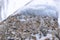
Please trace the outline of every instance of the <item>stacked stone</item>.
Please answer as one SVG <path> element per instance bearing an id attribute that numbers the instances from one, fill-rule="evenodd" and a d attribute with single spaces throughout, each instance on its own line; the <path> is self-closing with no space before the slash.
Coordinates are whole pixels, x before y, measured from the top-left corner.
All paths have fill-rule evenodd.
<path id="1" fill-rule="evenodd" d="M 47 34 L 51 34 L 52 35 L 52 39 L 53 39 L 53 37 L 56 37 L 57 38 L 55 35 L 56 35 L 56 32 L 55 32 L 58 27 L 57 19 L 54 19 L 55 18 L 49 17 L 49 16 L 40 16 L 40 15 L 34 15 L 32 16 L 32 15 L 23 15 L 23 14 L 17 14 L 13 16 L 10 16 L 7 19 L 2 22 L 2 21 L 0 26 L 2 28 L 0 29 L 1 36 L 0 36 L 1 38 L 0 38 L 1 40 L 27 40 L 28 39 L 28 40 L 37 40 L 36 36 L 34 35 L 39 34 L 39 39 L 41 39 L 42 38 L 42 36 L 47 36 Z M 50 38 L 48 38 L 44 40 L 49 40 Z M 3 32 L 2 34 L 1 32 Z M 5 28 L 3 29 L 3 28 Z M 2 31 L 1 30 L 2 30 Z M 2 36 L 2 37 L 1 37 Z"/>

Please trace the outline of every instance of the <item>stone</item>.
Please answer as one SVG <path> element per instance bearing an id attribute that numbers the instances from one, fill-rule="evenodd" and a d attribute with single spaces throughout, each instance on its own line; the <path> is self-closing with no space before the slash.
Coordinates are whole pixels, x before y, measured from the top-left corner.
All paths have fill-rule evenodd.
<path id="1" fill-rule="evenodd" d="M 59 38 L 60 38 L 60 36 L 56 37 L 57 34 L 59 34 L 60 35 L 60 31 L 58 31 L 57 33 L 56 32 L 57 31 L 56 28 L 58 29 L 58 19 L 53 17 L 54 17 L 48 16 L 45 14 L 46 16 L 43 15 L 41 16 L 41 13 L 39 12 L 39 15 L 37 15 L 38 13 L 35 13 L 35 11 L 32 10 L 32 9 L 30 11 L 29 10 L 21 11 L 21 12 L 15 14 L 15 15 L 11 15 L 8 18 L 2 21 L 0 24 L 0 38 L 1 38 L 1 40 L 3 39 L 3 40 L 7 40 L 8 39 L 8 40 L 24 40 L 27 39 L 30 40 L 30 39 L 33 39 L 33 40 L 38 40 L 36 39 L 36 36 L 32 36 L 31 34 L 36 35 L 37 34 L 39 35 L 40 38 L 39 38 L 39 40 L 44 36 L 45 37 L 47 36 L 47 34 L 51 34 L 51 35 L 55 36 L 55 37 L 60 40 Z M 8 37 L 14 38 L 13 39 L 8 39 Z M 49 40 L 50 38 L 48 38 L 44 40 Z M 29 13 L 32 10 L 33 12 Z M 48 31 L 51 30 L 51 31 Z M 44 11 L 43 11 L 45 13 Z M 37 11 L 37 10 L 36 10 Z M 59 38 L 58 37 L 59 37 Z"/>

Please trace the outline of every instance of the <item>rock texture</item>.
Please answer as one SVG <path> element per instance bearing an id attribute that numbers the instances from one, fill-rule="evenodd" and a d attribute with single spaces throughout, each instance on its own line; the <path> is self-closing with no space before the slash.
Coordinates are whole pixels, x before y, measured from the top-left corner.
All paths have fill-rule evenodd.
<path id="1" fill-rule="evenodd" d="M 10 16 L 6 19 L 0 23 L 0 40 L 60 40 L 60 29 L 58 27 L 58 19 L 48 16 L 42 16 L 31 13 L 33 14 L 31 14 L 27 13 L 29 14 L 21 13 L 17 13 L 17 14 Z"/>

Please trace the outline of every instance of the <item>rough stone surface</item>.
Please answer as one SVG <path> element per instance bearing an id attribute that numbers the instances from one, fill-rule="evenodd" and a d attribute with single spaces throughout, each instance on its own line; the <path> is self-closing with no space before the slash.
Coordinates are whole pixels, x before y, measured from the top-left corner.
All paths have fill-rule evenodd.
<path id="1" fill-rule="evenodd" d="M 60 29 L 58 27 L 58 19 L 48 16 L 43 16 L 32 14 L 28 14 L 18 13 L 12 16 L 10 16 L 6 19 L 0 23 L 0 40 L 60 40 Z"/>

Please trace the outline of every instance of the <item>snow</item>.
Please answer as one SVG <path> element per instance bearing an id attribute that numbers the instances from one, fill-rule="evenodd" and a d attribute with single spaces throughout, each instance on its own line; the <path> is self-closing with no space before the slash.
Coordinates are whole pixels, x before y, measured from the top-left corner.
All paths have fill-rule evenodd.
<path id="1" fill-rule="evenodd" d="M 20 21 L 27 21 L 24 19 L 20 19 Z"/>
<path id="2" fill-rule="evenodd" d="M 32 7 L 31 5 L 30 7 L 27 6 L 27 7 L 26 7 L 22 9 L 22 12 L 24 12 L 25 14 L 27 14 L 27 12 L 31 14 L 31 13 L 35 13 L 36 15 L 40 15 L 40 16 L 49 16 L 54 18 L 58 18 L 58 14 L 56 10 L 56 8 L 54 8 L 53 6 L 49 6 L 49 5 L 40 5 L 40 6 L 35 5 L 35 6 Z M 37 6 L 37 8 L 35 6 Z M 26 11 L 28 11 L 26 12 Z M 42 7 L 42 8 L 41 7 Z"/>
<path id="3" fill-rule="evenodd" d="M 43 36 L 40 38 L 39 34 L 33 35 L 33 34 L 31 35 L 36 37 L 36 40 L 44 40 L 48 38 L 51 40 L 52 40 L 52 34 L 47 34 L 47 36 Z M 26 40 L 28 40 L 27 38 Z"/>
<path id="4" fill-rule="evenodd" d="M 33 6 L 38 4 L 39 5 L 45 5 L 56 6 L 55 2 L 52 0 L 33 0 L 29 5 L 29 6 Z"/>
<path id="5" fill-rule="evenodd" d="M 12 34 L 15 34 L 15 32 L 12 32 Z"/>
<path id="6" fill-rule="evenodd" d="M 8 9 L 7 8 L 8 12 L 7 16 L 8 16 L 18 9 L 22 7 L 28 2 L 31 0 L 9 0 Z"/>
<path id="7" fill-rule="evenodd" d="M 52 35 L 51 34 L 47 34 L 47 36 L 45 37 L 43 37 L 40 39 L 37 40 L 45 40 L 46 38 L 50 38 L 50 40 L 52 40 Z"/>

